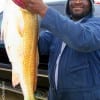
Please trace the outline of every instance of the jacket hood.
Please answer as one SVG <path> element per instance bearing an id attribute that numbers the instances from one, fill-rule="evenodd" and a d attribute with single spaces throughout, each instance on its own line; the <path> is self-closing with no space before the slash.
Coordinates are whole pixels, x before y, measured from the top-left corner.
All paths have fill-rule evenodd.
<path id="1" fill-rule="evenodd" d="M 94 9 L 94 0 L 89 0 L 90 2 L 91 10 L 90 8 L 90 13 L 87 15 L 93 15 Z M 69 4 L 69 0 L 67 0 L 65 7 L 65 13 L 70 17 Z"/>

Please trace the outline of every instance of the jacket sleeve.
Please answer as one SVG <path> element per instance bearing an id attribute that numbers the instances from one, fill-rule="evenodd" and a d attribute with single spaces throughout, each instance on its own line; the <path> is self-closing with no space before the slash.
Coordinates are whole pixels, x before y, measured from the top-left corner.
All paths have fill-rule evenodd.
<path id="1" fill-rule="evenodd" d="M 52 42 L 52 34 L 48 31 L 42 31 L 41 33 L 40 31 L 39 38 L 38 46 L 39 50 L 39 53 L 43 55 L 48 55 L 50 46 Z"/>
<path id="2" fill-rule="evenodd" d="M 75 23 L 75 22 L 71 20 L 67 17 L 62 16 L 61 14 L 52 8 L 48 8 L 48 10 L 45 16 L 42 20 L 41 25 L 41 27 L 48 29 L 50 31 L 55 35 L 61 39 L 68 44 L 68 46 L 72 48 L 81 52 L 90 52 L 94 50 L 100 49 L 100 18 L 94 18 L 96 17 L 88 19 L 86 22 L 82 23 Z"/>

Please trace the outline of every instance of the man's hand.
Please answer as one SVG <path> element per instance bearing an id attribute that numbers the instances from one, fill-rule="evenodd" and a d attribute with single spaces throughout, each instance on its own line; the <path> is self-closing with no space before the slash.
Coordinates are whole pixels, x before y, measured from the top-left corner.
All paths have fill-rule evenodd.
<path id="1" fill-rule="evenodd" d="M 24 0 L 25 6 L 26 4 L 26 9 L 28 9 L 31 13 L 35 14 L 34 13 L 38 14 L 42 17 L 44 17 L 48 8 L 48 6 L 42 1 L 44 0 Z"/>

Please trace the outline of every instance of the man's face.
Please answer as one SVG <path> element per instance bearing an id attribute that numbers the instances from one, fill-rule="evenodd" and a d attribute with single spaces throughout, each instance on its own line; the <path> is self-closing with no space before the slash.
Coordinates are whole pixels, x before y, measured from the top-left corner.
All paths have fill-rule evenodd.
<path id="1" fill-rule="evenodd" d="M 87 15 L 90 10 L 90 4 L 89 0 L 69 0 L 69 6 L 70 14 L 71 14 L 73 19 L 75 20 L 79 20 L 80 19 L 86 15 Z"/>

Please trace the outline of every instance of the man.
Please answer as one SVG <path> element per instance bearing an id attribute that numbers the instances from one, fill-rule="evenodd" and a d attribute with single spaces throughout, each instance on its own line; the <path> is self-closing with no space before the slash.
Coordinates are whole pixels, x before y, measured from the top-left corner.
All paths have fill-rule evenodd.
<path id="1" fill-rule="evenodd" d="M 66 17 L 65 17 L 61 15 L 55 10 L 49 7 L 40 0 L 31 0 L 31 2 L 27 2 L 26 7 L 27 5 L 27 9 L 31 11 L 33 13 L 37 13 L 43 18 L 40 26 L 50 31 L 41 32 L 40 34 L 39 43 L 39 49 L 41 54 L 49 54 L 48 71 L 50 86 L 48 99 L 51 100 L 100 100 L 100 18 L 97 18 L 93 16 L 93 11 L 94 9 L 93 4 L 93 0 L 68 0 L 66 4 Z"/>

